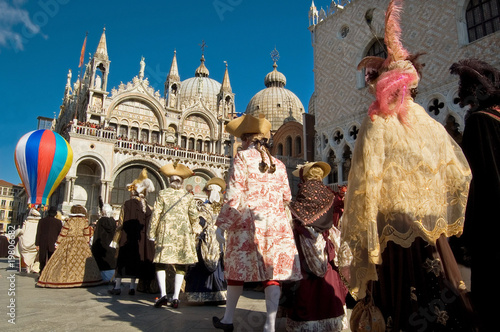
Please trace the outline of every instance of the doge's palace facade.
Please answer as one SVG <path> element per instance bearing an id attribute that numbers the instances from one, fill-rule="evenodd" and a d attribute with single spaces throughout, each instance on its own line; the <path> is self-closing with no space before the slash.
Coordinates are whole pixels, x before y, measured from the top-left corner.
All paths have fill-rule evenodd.
<path id="1" fill-rule="evenodd" d="M 315 115 L 315 160 L 322 160 L 331 164 L 333 172 L 327 181 L 332 185 L 346 183 L 352 153 L 360 125 L 374 97 L 370 94 L 364 82 L 364 73 L 355 68 L 366 55 L 383 55 L 384 17 L 389 0 L 317 0 L 312 2 L 309 13 L 309 25 L 314 55 L 314 78 L 315 90 L 309 102 L 308 112 Z M 462 0 L 440 1 L 405 0 L 402 16 L 402 42 L 411 53 L 426 52 L 421 58 L 425 65 L 416 101 L 424 107 L 432 117 L 444 125 L 450 134 L 459 142 L 464 128 L 465 109 L 460 108 L 457 101 L 458 79 L 448 72 L 452 63 L 464 58 L 477 57 L 500 68 L 500 24 L 498 0 L 483 0 L 481 6 L 476 5 L 477 1 Z"/>

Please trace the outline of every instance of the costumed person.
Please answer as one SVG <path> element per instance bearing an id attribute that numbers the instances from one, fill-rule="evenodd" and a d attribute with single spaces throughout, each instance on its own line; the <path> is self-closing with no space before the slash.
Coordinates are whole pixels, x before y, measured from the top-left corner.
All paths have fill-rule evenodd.
<path id="1" fill-rule="evenodd" d="M 21 267 L 26 266 L 26 273 L 40 273 L 40 266 L 38 258 L 38 252 L 36 248 L 36 239 L 38 224 L 40 220 L 41 216 L 39 211 L 34 208 L 31 208 L 27 217 L 23 224 L 22 228 L 18 231 L 16 235 L 19 239 L 18 243 L 22 261 Z"/>
<path id="2" fill-rule="evenodd" d="M 216 221 L 224 199 L 223 194 L 226 188 L 226 183 L 222 178 L 214 177 L 207 182 L 204 189 L 208 196 L 208 198 L 203 204 L 200 200 L 198 206 L 200 216 L 199 221 L 202 231 L 197 241 L 196 248 L 198 261 L 194 266 L 190 267 L 185 278 L 186 282 L 185 291 L 186 297 L 188 302 L 215 303 L 225 302 L 227 285 L 224 275 L 223 268 L 223 236 L 220 229 L 215 226 Z"/>
<path id="3" fill-rule="evenodd" d="M 8 250 L 9 242 L 9 238 L 5 235 L 3 231 L 1 231 L 0 234 L 0 258 L 8 257 L 9 255 L 9 248 Z"/>
<path id="4" fill-rule="evenodd" d="M 96 286 L 102 284 L 102 280 L 98 266 L 92 255 L 89 244 L 91 234 L 86 209 L 80 205 L 75 205 L 71 207 L 69 217 L 62 228 L 56 243 L 57 247 L 50 259 L 43 270 L 36 285 L 40 287 L 55 288 L 67 288 Z"/>
<path id="5" fill-rule="evenodd" d="M 114 212 L 110 204 L 103 204 L 101 211 L 102 211 L 102 215 L 96 223 L 93 238 L 91 250 L 94 257 L 99 267 L 103 281 L 108 282 L 113 278 L 116 266 L 116 249 L 111 247 L 110 246 L 116 231 L 116 222 L 112 216 Z"/>
<path id="6" fill-rule="evenodd" d="M 225 312 L 223 318 L 213 317 L 214 327 L 228 331 L 234 331 L 233 318 L 238 300 L 242 293 L 244 282 L 263 282 L 266 307 L 266 319 L 263 331 L 274 331 L 281 290 L 280 281 L 291 281 L 301 279 L 300 263 L 291 225 L 291 215 L 286 204 L 292 199 L 285 165 L 271 155 L 267 146 L 267 140 L 270 134 L 271 124 L 262 114 L 257 118 L 247 114 L 229 122 L 226 126 L 226 131 L 235 137 L 241 139 L 242 147 L 235 157 L 231 169 L 225 201 L 217 220 L 216 225 L 224 231 L 226 240 L 226 248 L 224 256 L 224 272 L 227 282 L 227 296 Z"/>
<path id="7" fill-rule="evenodd" d="M 57 207 L 51 206 L 48 211 L 48 215 L 40 220 L 38 223 L 35 244 L 39 255 L 40 269 L 41 274 L 47 262 L 55 251 L 55 244 L 57 240 L 61 230 L 62 226 L 62 222 L 54 216 L 58 215 L 57 214 Z"/>
<path id="8" fill-rule="evenodd" d="M 107 292 L 112 295 L 121 295 L 122 278 L 131 278 L 128 295 L 135 295 L 137 279 L 142 279 L 145 284 L 151 283 L 154 278 L 154 267 L 152 263 L 154 252 L 154 243 L 147 238 L 147 231 L 151 219 L 152 211 L 146 199 L 146 195 L 155 190 L 153 182 L 147 176 L 147 170 L 144 168 L 136 179 L 131 183 L 126 185 L 131 197 L 122 205 L 116 231 L 111 246 L 117 248 L 117 256 L 114 288 Z"/>
<path id="9" fill-rule="evenodd" d="M 345 272 L 342 267 L 347 261 L 341 257 L 341 271 L 349 282 L 350 293 L 358 301 L 351 314 L 351 331 L 358 331 L 360 314 L 366 309 L 381 314 L 381 320 L 373 323 L 372 330 L 386 328 L 393 331 L 466 331 L 471 329 L 470 315 L 471 309 L 466 287 L 453 254 L 447 241 L 448 237 L 462 235 L 464 216 L 471 173 L 463 152 L 441 124 L 430 117 L 422 107 L 414 102 L 412 95 L 418 85 L 421 66 L 414 55 L 410 55 L 400 40 L 401 31 L 399 23 L 403 0 L 391 0 L 386 14 L 385 25 L 385 41 L 388 58 L 368 57 L 359 62 L 358 69 L 366 67 L 371 71 L 368 82 L 376 98 L 369 108 L 367 117 L 363 120 L 354 148 L 343 217 L 341 224 L 341 238 L 351 248 L 352 260 Z"/>
<path id="10" fill-rule="evenodd" d="M 500 231 L 498 220 L 498 204 L 500 200 L 500 70 L 483 61 L 476 59 L 465 59 L 451 65 L 451 73 L 460 77 L 458 94 L 461 107 L 469 106 L 466 117 L 462 141 L 462 148 L 471 168 L 472 176 L 466 211 L 464 233 L 462 237 L 465 250 L 470 256 L 471 272 L 471 295 L 475 310 L 478 314 L 481 331 L 492 331 L 498 329 L 496 306 L 491 303 L 491 293 L 492 269 L 500 264 L 500 250 L 497 244 L 497 236 Z"/>
<path id="11" fill-rule="evenodd" d="M 294 232 L 302 271 L 303 279 L 287 286 L 283 291 L 282 299 L 287 318 L 286 331 L 340 331 L 348 327 L 345 303 L 345 299 L 348 291 L 342 280 L 335 260 L 340 242 L 340 232 L 338 228 L 339 214 L 335 210 L 336 195 L 331 189 L 324 185 L 322 181 L 329 173 L 331 169 L 327 163 L 321 162 L 311 162 L 299 166 L 292 174 L 301 180 L 295 200 L 290 203 L 290 208 L 293 218 Z"/>
<path id="12" fill-rule="evenodd" d="M 196 239 L 201 231 L 198 212 L 194 196 L 188 191 L 183 188 L 183 180 L 195 174 L 186 165 L 175 162 L 161 166 L 160 172 L 167 176 L 170 184 L 169 188 L 160 191 L 154 205 L 153 215 L 147 237 L 155 242 L 155 250 L 154 261 L 161 296 L 156 301 L 154 306 L 158 308 L 168 304 L 166 289 L 166 271 L 167 265 L 172 265 L 175 271 L 174 284 L 174 291 L 171 302 L 172 308 L 178 308 L 180 292 L 188 266 L 197 262 L 196 245 Z"/>
<path id="13" fill-rule="evenodd" d="M 338 192 L 335 192 L 334 205 L 334 214 L 333 219 L 334 217 L 334 223 L 335 227 L 339 227 L 340 218 L 341 218 L 344 211 L 344 204 L 345 194 L 347 190 L 347 186 L 343 185 L 344 186 L 338 186 Z"/>

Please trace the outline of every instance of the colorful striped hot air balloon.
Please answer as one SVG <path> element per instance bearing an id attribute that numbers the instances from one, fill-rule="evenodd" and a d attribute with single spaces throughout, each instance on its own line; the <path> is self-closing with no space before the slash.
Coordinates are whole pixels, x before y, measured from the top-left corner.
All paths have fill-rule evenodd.
<path id="1" fill-rule="evenodd" d="M 29 197 L 28 204 L 33 205 L 48 205 L 50 197 L 70 169 L 73 159 L 73 152 L 68 142 L 60 135 L 50 130 L 44 129 L 28 132 L 17 143 L 14 157 L 17 169 L 25 189 Z"/>

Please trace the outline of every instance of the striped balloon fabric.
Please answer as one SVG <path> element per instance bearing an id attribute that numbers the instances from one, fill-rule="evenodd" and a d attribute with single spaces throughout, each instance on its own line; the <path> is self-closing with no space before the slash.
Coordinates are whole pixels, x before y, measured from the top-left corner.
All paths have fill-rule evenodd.
<path id="1" fill-rule="evenodd" d="M 32 131 L 24 135 L 17 143 L 14 157 L 17 169 L 25 189 L 29 197 L 28 204 L 33 205 L 48 205 L 50 197 L 58 186 L 69 170 L 72 164 L 73 158 L 73 152 L 68 142 L 59 134 L 47 129 L 39 129 L 41 130 Z"/>

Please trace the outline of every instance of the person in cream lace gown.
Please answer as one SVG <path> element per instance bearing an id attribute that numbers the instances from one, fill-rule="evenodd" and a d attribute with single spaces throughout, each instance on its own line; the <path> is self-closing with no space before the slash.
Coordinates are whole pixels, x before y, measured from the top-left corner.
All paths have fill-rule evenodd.
<path id="1" fill-rule="evenodd" d="M 357 69 L 365 68 L 368 74 L 368 82 L 376 98 L 369 108 L 368 113 L 361 126 L 352 157 L 352 166 L 348 178 L 348 187 L 341 229 L 342 241 L 348 244 L 352 259 L 349 264 L 341 258 L 341 265 L 346 265 L 346 269 L 341 269 L 349 283 L 351 295 L 358 300 L 371 296 L 376 306 L 381 310 L 387 327 L 395 331 L 433 331 L 468 330 L 468 317 L 466 313 L 471 311 L 466 288 L 447 240 L 449 236 L 462 235 L 465 209 L 471 176 L 470 168 L 460 147 L 448 134 L 443 126 L 428 115 L 424 109 L 413 100 L 413 94 L 419 82 L 421 69 L 416 56 L 409 54 L 403 47 L 400 39 L 399 15 L 402 9 L 402 0 L 391 0 L 386 14 L 385 41 L 388 55 L 386 59 L 371 57 L 364 58 Z"/>

